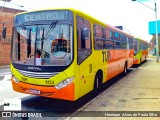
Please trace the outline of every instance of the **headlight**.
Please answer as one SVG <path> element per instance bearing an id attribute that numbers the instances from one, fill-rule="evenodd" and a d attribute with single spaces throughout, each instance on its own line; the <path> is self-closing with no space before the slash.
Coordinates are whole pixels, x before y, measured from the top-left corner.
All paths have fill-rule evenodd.
<path id="1" fill-rule="evenodd" d="M 68 85 L 73 81 L 74 77 L 69 77 L 71 78 L 68 78 L 64 80 L 55 86 L 56 89 L 60 89 Z"/>
<path id="2" fill-rule="evenodd" d="M 14 76 L 12 76 L 12 79 L 16 82 L 14 83 L 19 83 L 19 80 Z"/>

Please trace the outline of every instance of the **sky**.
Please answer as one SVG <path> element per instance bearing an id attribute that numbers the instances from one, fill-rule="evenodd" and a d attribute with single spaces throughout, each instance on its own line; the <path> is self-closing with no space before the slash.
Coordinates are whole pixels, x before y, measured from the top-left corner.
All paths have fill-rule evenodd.
<path id="1" fill-rule="evenodd" d="M 143 5 L 138 2 L 129 0 L 12 0 L 11 3 L 12 3 L 24 6 L 24 8 L 32 10 L 51 8 L 67 8 L 69 7 L 77 9 L 82 11 L 92 16 L 105 23 L 109 24 L 113 26 L 123 26 L 124 30 L 124 32 L 128 33 L 136 37 L 138 37 L 147 41 L 150 41 L 152 37 L 149 33 L 148 26 L 148 22 L 153 21 L 155 21 L 155 13 L 153 9 L 155 9 L 155 4 L 154 6 L 155 1 L 157 4 L 158 18 L 160 21 L 160 0 L 140 0 L 144 2 L 143 3 L 152 8 L 152 9 L 149 8 Z M 6 5 L 8 4 L 7 2 Z"/>

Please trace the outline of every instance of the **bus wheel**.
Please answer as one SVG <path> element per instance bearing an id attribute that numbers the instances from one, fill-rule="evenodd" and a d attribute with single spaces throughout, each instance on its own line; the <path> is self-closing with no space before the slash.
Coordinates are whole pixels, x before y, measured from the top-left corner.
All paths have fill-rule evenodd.
<path id="1" fill-rule="evenodd" d="M 145 55 L 145 57 L 145 62 L 147 59 Z"/>
<path id="2" fill-rule="evenodd" d="M 142 58 L 140 58 L 140 64 L 142 64 Z"/>
<path id="3" fill-rule="evenodd" d="M 127 63 L 125 63 L 123 75 L 125 76 L 127 73 Z"/>
<path id="4" fill-rule="evenodd" d="M 103 76 L 102 71 L 101 71 L 97 72 L 97 73 L 95 77 L 94 84 L 94 93 L 96 96 L 102 84 L 102 80 Z"/>

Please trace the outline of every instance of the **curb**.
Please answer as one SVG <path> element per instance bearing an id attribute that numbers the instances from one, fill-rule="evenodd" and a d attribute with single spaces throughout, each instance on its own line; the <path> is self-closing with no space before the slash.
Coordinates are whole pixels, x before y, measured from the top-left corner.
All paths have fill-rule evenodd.
<path id="1" fill-rule="evenodd" d="M 7 68 L 9 68 L 11 66 L 9 65 L 2 66 L 4 65 L 0 66 L 0 69 Z"/>
<path id="2" fill-rule="evenodd" d="M 156 56 L 148 56 L 148 58 L 156 58 Z"/>

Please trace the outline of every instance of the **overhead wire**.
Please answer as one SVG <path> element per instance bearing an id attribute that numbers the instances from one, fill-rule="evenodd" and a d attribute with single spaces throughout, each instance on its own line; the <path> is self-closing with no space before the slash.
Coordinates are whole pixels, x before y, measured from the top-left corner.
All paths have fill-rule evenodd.
<path id="1" fill-rule="evenodd" d="M 10 5 L 14 5 L 14 7 L 13 8 L 20 7 L 20 8 L 16 8 L 21 10 L 20 8 L 23 8 L 23 10 L 25 9 L 25 10 L 34 10 L 33 8 L 31 8 L 16 3 L 18 3 L 10 2 L 11 0 L 8 1 L 8 0 L 0 0 L 0 1 L 4 1 L 4 4 L 2 6 L 0 10 L 1 13 L 3 11 L 3 9 L 5 7 L 6 3 L 10 3 Z M 17 6 L 15 7 L 15 6 Z M 11 7 L 12 8 L 12 7 Z"/>

